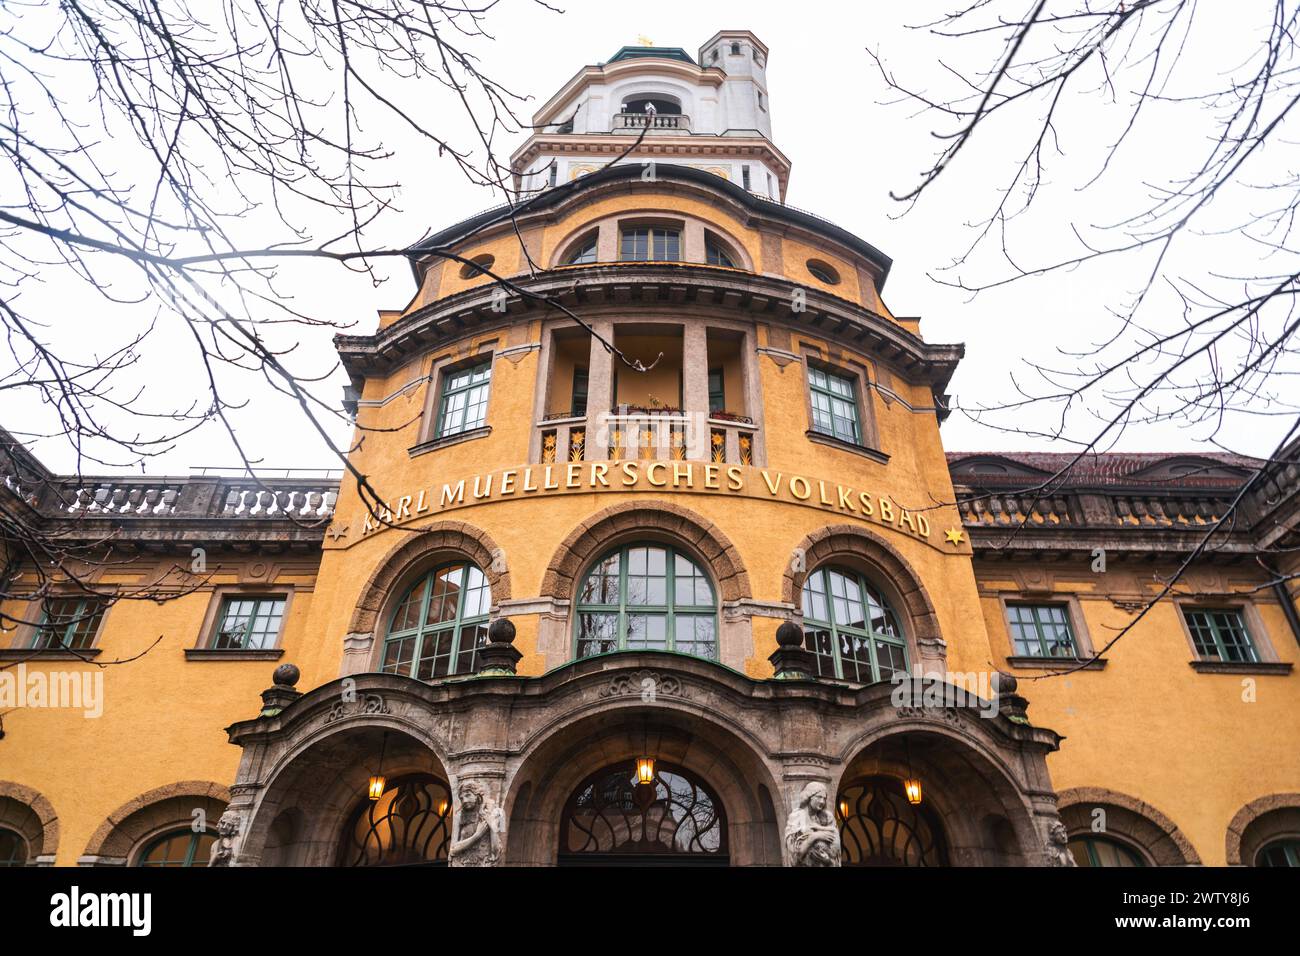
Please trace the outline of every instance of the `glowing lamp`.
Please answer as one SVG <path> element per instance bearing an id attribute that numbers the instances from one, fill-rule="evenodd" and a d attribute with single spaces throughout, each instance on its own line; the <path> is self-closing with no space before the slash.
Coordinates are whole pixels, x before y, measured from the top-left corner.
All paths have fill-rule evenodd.
<path id="1" fill-rule="evenodd" d="M 373 801 L 380 799 L 384 792 L 386 783 L 386 778 L 380 774 L 376 774 L 369 777 L 368 792 L 369 799 Z"/>
<path id="2" fill-rule="evenodd" d="M 643 756 L 636 759 L 636 773 L 638 783 L 647 785 L 653 783 L 655 774 L 655 762 L 653 757 L 649 756 Z"/>
<path id="3" fill-rule="evenodd" d="M 839 811 L 841 819 L 847 819 L 848 815 L 848 805 L 846 800 L 839 800 Z"/>
<path id="4" fill-rule="evenodd" d="M 906 796 L 910 804 L 915 805 L 919 805 L 922 801 L 922 785 L 918 778 L 909 778 L 904 781 L 904 788 Z"/>

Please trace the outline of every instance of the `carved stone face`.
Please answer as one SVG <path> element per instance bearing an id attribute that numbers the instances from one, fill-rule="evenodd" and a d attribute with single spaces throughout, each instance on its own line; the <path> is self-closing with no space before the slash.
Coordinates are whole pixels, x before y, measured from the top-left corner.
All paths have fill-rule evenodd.
<path id="1" fill-rule="evenodd" d="M 467 787 L 462 787 L 459 792 L 460 800 L 463 808 L 471 813 L 476 810 L 480 802 L 480 798 L 477 792 L 473 788 Z"/>
<path id="2" fill-rule="evenodd" d="M 809 800 L 809 804 L 812 809 L 820 813 L 826 809 L 827 803 L 827 796 L 825 791 L 819 789 L 810 794 Z"/>
<path id="3" fill-rule="evenodd" d="M 1049 835 L 1053 843 L 1062 846 L 1068 845 L 1068 831 L 1062 822 L 1056 821 L 1051 824 L 1049 828 Z"/>

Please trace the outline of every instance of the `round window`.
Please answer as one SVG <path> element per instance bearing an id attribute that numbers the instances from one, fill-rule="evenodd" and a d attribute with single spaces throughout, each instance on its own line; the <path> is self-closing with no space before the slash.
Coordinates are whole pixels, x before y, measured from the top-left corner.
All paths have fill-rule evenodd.
<path id="1" fill-rule="evenodd" d="M 821 260 L 811 259 L 806 262 L 807 271 L 816 279 L 828 285 L 837 285 L 840 281 L 839 273 L 831 266 Z"/>
<path id="2" fill-rule="evenodd" d="M 462 265 L 459 275 L 463 279 L 469 279 L 482 274 L 493 266 L 495 261 L 495 257 L 489 254 L 475 257 L 469 262 Z"/>

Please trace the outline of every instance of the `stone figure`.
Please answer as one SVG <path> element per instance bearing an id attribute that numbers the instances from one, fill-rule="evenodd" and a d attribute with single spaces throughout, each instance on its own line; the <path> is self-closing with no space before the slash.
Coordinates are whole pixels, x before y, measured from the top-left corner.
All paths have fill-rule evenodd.
<path id="1" fill-rule="evenodd" d="M 218 835 L 211 848 L 208 866 L 213 867 L 226 867 L 231 865 L 234 856 L 235 842 L 240 832 L 241 822 L 239 814 L 228 810 L 222 814 L 217 827 Z"/>
<path id="2" fill-rule="evenodd" d="M 1071 867 L 1076 866 L 1076 862 L 1068 847 L 1068 832 L 1062 821 L 1056 820 L 1048 827 L 1049 839 L 1045 846 L 1044 853 L 1046 864 L 1053 867 Z"/>
<path id="3" fill-rule="evenodd" d="M 448 852 L 449 866 L 494 866 L 499 862 L 500 850 L 500 835 L 503 828 L 502 812 L 484 793 L 480 785 L 472 781 L 467 781 L 460 786 L 458 793 L 460 803 L 456 821 L 454 838 Z"/>
<path id="4" fill-rule="evenodd" d="M 788 816 L 785 832 L 785 842 L 791 866 L 839 867 L 841 863 L 841 842 L 836 822 L 828 807 L 827 786 L 815 781 L 807 784 L 801 793 L 796 807 Z"/>

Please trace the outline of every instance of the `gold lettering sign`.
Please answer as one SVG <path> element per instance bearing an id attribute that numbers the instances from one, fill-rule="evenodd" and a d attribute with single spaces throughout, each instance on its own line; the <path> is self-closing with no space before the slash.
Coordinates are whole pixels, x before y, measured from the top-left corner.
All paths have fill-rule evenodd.
<path id="1" fill-rule="evenodd" d="M 926 515 L 903 508 L 897 501 L 836 482 L 746 466 L 659 460 L 627 460 L 527 465 L 461 479 L 400 496 L 394 505 L 383 503 L 376 516 L 366 513 L 361 524 L 364 536 L 432 514 L 488 502 L 571 493 L 613 490 L 735 495 L 774 499 L 852 516 L 927 541 L 932 530 Z"/>

